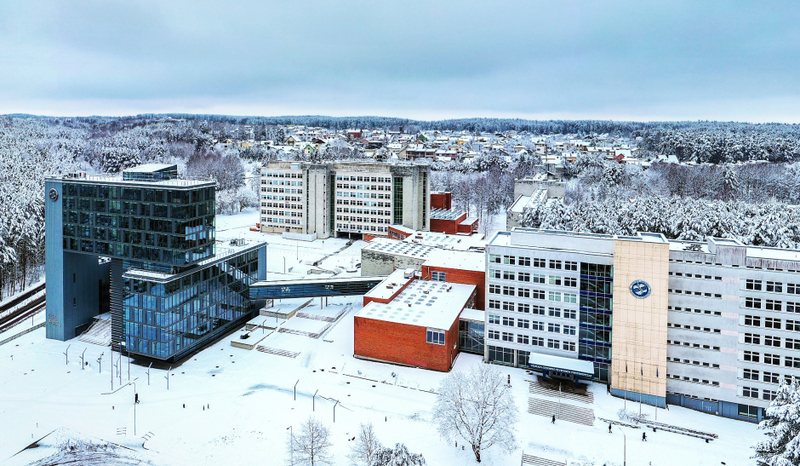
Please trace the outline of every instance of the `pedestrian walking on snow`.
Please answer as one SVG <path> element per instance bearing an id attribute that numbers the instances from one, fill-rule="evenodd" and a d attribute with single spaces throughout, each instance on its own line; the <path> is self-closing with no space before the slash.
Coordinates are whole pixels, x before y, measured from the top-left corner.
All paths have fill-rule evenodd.
<path id="1" fill-rule="evenodd" d="M 552 417 L 551 423 L 554 424 L 555 424 L 556 418 L 554 414 Z"/>
<path id="2" fill-rule="evenodd" d="M 647 433 L 643 432 L 642 439 L 643 442 L 646 442 L 647 440 L 646 434 Z"/>
<path id="3" fill-rule="evenodd" d="M 608 428 L 608 432 L 611 433 L 612 433 L 612 425 L 613 424 L 609 423 Z"/>

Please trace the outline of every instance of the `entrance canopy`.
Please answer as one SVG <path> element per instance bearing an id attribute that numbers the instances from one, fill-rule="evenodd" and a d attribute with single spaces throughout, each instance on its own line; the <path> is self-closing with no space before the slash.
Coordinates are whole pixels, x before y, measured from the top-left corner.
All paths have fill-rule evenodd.
<path id="1" fill-rule="evenodd" d="M 528 366 L 532 369 L 541 371 L 558 372 L 585 378 L 592 378 L 594 375 L 594 366 L 592 362 L 577 359 L 551 355 L 534 353 L 530 353 Z"/>

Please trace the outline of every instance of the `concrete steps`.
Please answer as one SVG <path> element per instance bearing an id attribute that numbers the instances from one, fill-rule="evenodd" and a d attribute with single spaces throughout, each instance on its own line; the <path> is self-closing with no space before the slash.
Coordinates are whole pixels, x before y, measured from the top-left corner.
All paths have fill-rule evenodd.
<path id="1" fill-rule="evenodd" d="M 547 459 L 528 454 L 522 453 L 522 463 L 537 466 L 566 466 L 566 463 Z"/>
<path id="2" fill-rule="evenodd" d="M 593 404 L 593 393 L 588 391 L 584 394 L 565 390 L 554 390 L 543 386 L 536 381 L 529 381 L 529 391 L 531 394 L 535 394 L 575 401 L 588 404 Z"/>
<path id="3" fill-rule="evenodd" d="M 530 397 L 528 401 L 528 412 L 532 414 L 551 418 L 554 414 L 557 420 L 592 426 L 595 418 L 593 410 L 588 408 L 584 408 L 561 402 L 563 403 L 538 398 Z"/>
<path id="4" fill-rule="evenodd" d="M 266 354 L 270 354 L 292 358 L 296 358 L 300 353 L 291 351 L 273 348 L 263 346 L 263 345 L 256 346 L 256 350 Z"/>

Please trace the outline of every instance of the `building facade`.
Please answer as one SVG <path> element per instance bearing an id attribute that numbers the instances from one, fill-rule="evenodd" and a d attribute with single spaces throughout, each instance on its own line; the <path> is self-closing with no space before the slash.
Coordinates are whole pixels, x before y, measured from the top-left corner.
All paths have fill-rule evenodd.
<path id="1" fill-rule="evenodd" d="M 487 344 L 486 361 L 526 367 L 532 354 L 542 353 L 593 362 L 596 380 L 607 382 L 615 395 L 659 405 L 668 402 L 732 418 L 755 421 L 762 419 L 764 409 L 775 396 L 779 383 L 800 375 L 800 285 L 800 251 L 750 247 L 733 240 L 709 238 L 706 243 L 667 241 L 660 235 L 642 233 L 632 237 L 518 229 L 497 234 L 487 247 Z"/>
<path id="2" fill-rule="evenodd" d="M 67 340 L 80 334 L 104 307 L 100 296 L 108 296 L 112 325 L 112 347 L 156 359 L 174 360 L 205 344 L 232 325 L 257 311 L 261 303 L 248 300 L 249 285 L 265 275 L 265 245 L 235 245 L 217 250 L 215 228 L 215 181 L 177 180 L 177 166 L 152 164 L 127 170 L 120 176 L 73 174 L 44 180 L 47 200 L 45 209 L 46 235 L 47 338 Z"/>
<path id="3" fill-rule="evenodd" d="M 430 209 L 429 202 L 430 168 L 423 164 L 333 163 L 283 162 L 270 162 L 261 169 L 261 231 L 275 233 L 287 232 L 326 238 L 333 236 L 387 236 L 390 225 L 395 224 L 418 230 L 430 230 Z"/>

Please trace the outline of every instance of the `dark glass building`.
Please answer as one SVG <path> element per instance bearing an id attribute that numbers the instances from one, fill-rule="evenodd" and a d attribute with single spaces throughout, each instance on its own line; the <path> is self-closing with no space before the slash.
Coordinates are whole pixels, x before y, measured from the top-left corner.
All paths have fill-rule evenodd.
<path id="1" fill-rule="evenodd" d="M 101 295 L 109 295 L 112 324 L 112 347 L 135 354 L 165 360 L 178 359 L 255 314 L 263 302 L 249 299 L 250 284 L 265 277 L 265 244 L 231 244 L 217 250 L 215 239 L 215 181 L 178 180 L 176 166 L 150 164 L 127 170 L 120 176 L 90 176 L 80 173 L 46 179 L 46 243 L 47 337 L 66 341 L 82 332 L 103 307 Z M 110 258 L 105 267 L 99 264 L 98 258 Z M 110 293 L 103 287 L 104 279 L 110 284 Z"/>

